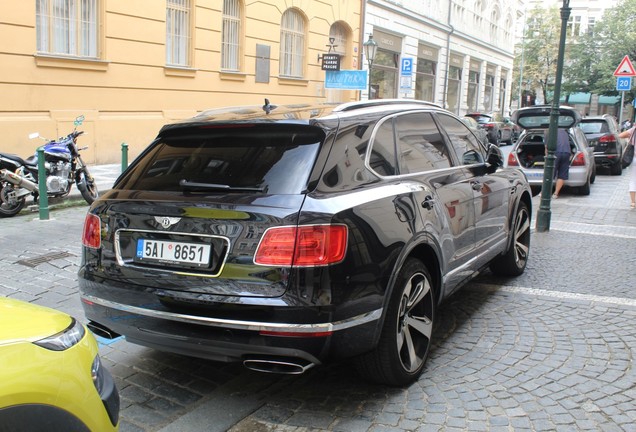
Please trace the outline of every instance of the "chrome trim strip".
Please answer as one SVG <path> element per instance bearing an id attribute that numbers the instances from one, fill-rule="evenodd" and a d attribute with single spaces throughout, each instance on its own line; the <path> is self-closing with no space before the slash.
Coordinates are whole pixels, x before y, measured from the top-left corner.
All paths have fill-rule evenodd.
<path id="1" fill-rule="evenodd" d="M 485 253 L 474 257 L 467 262 L 463 265 L 450 272 L 446 273 L 444 276 L 444 283 L 454 275 L 460 272 L 464 271 L 474 265 L 475 262 L 482 258 L 483 254 L 490 254 L 493 250 L 502 248 L 501 247 L 502 242 L 505 245 L 509 238 L 510 237 L 505 237 L 487 249 Z"/>
<path id="2" fill-rule="evenodd" d="M 82 293 L 81 299 L 105 307 L 125 312 L 154 318 L 158 318 L 193 324 L 235 329 L 239 330 L 285 332 L 302 334 L 303 333 L 330 332 L 342 330 L 379 320 L 383 312 L 382 308 L 347 319 L 331 323 L 307 324 L 272 323 L 222 319 L 154 310 L 118 303 Z"/>

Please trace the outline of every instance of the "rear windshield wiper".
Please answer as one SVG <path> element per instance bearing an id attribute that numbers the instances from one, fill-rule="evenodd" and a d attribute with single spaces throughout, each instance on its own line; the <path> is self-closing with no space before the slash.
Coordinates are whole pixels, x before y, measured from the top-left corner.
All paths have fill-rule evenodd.
<path id="1" fill-rule="evenodd" d="M 266 188 L 262 187 L 250 187 L 232 186 L 224 184 L 204 183 L 194 182 L 184 179 L 179 180 L 179 186 L 192 190 L 210 190 L 233 191 L 258 192 L 264 192 Z"/>

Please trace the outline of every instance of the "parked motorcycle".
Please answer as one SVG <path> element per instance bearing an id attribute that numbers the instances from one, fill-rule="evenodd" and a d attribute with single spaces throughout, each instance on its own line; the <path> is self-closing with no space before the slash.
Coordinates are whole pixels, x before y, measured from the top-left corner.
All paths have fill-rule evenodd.
<path id="1" fill-rule="evenodd" d="M 74 124 L 74 130 L 69 134 L 56 140 L 47 140 L 43 147 L 45 161 L 47 197 L 63 197 L 69 194 L 73 183 L 75 183 L 83 198 L 90 204 L 98 197 L 98 191 L 95 182 L 81 156 L 80 151 L 88 147 L 77 147 L 77 138 L 85 132 L 76 130 L 84 121 L 83 115 L 76 118 Z M 16 215 L 24 207 L 27 196 L 32 195 L 35 203 L 39 195 L 38 177 L 38 153 L 24 160 L 16 155 L 5 153 L 0 153 L 0 217 L 10 217 Z M 30 138 L 42 138 L 38 133 L 30 134 Z"/>

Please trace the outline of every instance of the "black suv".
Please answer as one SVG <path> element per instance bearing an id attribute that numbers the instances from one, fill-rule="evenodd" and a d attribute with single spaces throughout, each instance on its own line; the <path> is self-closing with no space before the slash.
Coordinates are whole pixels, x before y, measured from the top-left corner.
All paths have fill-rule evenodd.
<path id="1" fill-rule="evenodd" d="M 238 361 L 255 370 L 298 374 L 315 365 L 341 358 L 353 358 L 364 378 L 392 385 L 404 385 L 418 378 L 428 354 L 438 305 L 487 266 L 496 274 L 520 275 L 526 267 L 530 240 L 531 192 L 525 177 L 518 169 L 503 169 L 501 151 L 495 146 L 486 149 L 457 117 L 435 105 L 403 100 L 379 100 L 339 105 L 297 105 L 230 108 L 205 112 L 187 121 L 164 126 L 153 141 L 88 212 L 83 233 L 83 252 L 79 278 L 81 299 L 92 329 L 101 335 L 123 334 L 128 341 L 163 350 L 220 361 Z"/>
<path id="2" fill-rule="evenodd" d="M 589 146 L 593 148 L 594 152 L 594 156 L 597 167 L 602 167 L 609 168 L 611 175 L 621 175 L 623 167 L 621 162 L 624 146 L 623 139 L 619 138 L 620 130 L 617 122 L 611 115 L 601 115 L 603 116 L 587 117 L 582 119 L 579 126 L 587 137 Z"/>

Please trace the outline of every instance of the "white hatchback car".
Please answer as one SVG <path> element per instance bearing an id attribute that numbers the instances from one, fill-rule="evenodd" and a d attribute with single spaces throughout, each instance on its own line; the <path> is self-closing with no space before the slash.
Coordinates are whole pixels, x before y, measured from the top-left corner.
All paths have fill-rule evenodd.
<path id="1" fill-rule="evenodd" d="M 512 120 L 524 130 L 509 154 L 507 163 L 508 167 L 517 167 L 524 172 L 535 195 L 539 193 L 543 184 L 545 160 L 545 146 L 548 136 L 551 106 L 544 105 L 522 108 L 512 113 Z M 589 195 L 591 184 L 595 182 L 596 168 L 593 149 L 589 145 L 584 133 L 579 127 L 581 116 L 575 108 L 561 105 L 559 116 L 558 127 L 567 129 L 570 140 L 571 154 L 570 160 L 569 179 L 565 181 L 565 186 L 577 188 L 577 192 L 582 195 Z"/>

